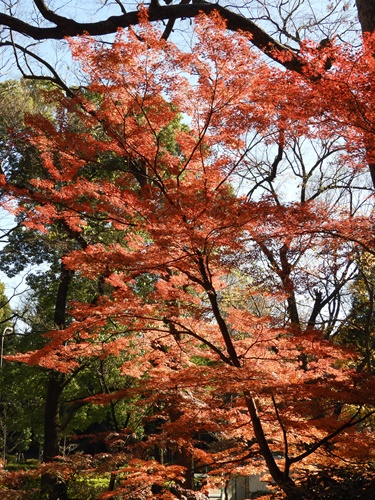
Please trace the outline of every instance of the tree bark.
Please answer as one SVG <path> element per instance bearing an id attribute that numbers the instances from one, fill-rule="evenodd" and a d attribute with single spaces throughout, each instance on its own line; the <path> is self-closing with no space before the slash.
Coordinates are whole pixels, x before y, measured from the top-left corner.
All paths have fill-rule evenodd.
<path id="1" fill-rule="evenodd" d="M 60 398 L 64 388 L 65 378 L 63 374 L 51 370 L 48 382 L 44 418 L 43 462 L 46 464 L 52 463 L 59 454 L 59 446 L 61 438 L 60 415 Z M 67 485 L 59 475 L 54 473 L 49 468 L 41 476 L 41 499 L 46 500 L 68 500 Z M 67 295 L 73 276 L 74 272 L 63 268 L 61 272 L 59 285 L 56 298 L 54 321 L 56 327 L 62 330 L 65 326 L 66 318 Z"/>
<path id="2" fill-rule="evenodd" d="M 358 13 L 358 18 L 361 26 L 362 34 L 367 34 L 365 33 L 371 34 L 375 32 L 375 0 L 356 0 L 356 4 Z M 368 165 L 374 189 L 375 187 L 375 164 L 370 160 Z"/>
<path id="3" fill-rule="evenodd" d="M 54 371 L 50 373 L 47 389 L 47 393 L 44 416 L 44 433 L 43 456 L 43 462 L 46 464 L 53 462 L 59 454 L 59 446 L 61 437 L 60 420 L 60 398 L 63 388 L 64 376 Z M 41 475 L 41 499 L 56 500 L 63 500 L 68 499 L 65 482 L 56 474 L 49 470 Z"/>
<path id="4" fill-rule="evenodd" d="M 361 27 L 363 33 L 373 33 L 375 30 L 375 0 L 356 0 L 356 4 L 358 12 L 358 17 Z"/>

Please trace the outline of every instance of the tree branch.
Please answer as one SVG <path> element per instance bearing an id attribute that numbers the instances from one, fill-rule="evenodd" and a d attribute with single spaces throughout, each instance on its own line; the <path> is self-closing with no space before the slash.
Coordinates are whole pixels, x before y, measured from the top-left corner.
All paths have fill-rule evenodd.
<path id="1" fill-rule="evenodd" d="M 183 18 L 194 18 L 201 12 L 208 14 L 216 10 L 226 20 L 228 31 L 242 31 L 251 35 L 252 43 L 272 59 L 283 65 L 285 68 L 302 73 L 305 64 L 298 54 L 269 35 L 252 21 L 217 4 L 213 4 L 200 0 L 193 0 L 193 4 L 161 5 L 154 1 L 149 8 L 148 15 L 150 22 L 167 20 L 171 21 Z M 25 22 L 18 18 L 0 12 L 0 24 L 35 40 L 44 40 L 49 39 L 60 40 L 66 37 L 73 37 L 87 33 L 93 36 L 106 35 L 115 33 L 118 28 L 126 28 L 139 24 L 139 11 L 134 11 L 116 16 L 111 16 L 106 19 L 97 22 L 79 23 L 72 19 L 58 15 L 49 9 L 42 0 L 36 0 L 35 4 L 44 18 L 56 25 L 52 27 L 39 27 Z"/>
<path id="2" fill-rule="evenodd" d="M 58 86 L 64 90 L 68 97 L 74 97 L 73 91 L 65 84 L 51 64 L 44 59 L 29 50 L 25 47 L 11 41 L 6 41 L 4 42 L 0 42 L 0 46 L 8 46 L 13 47 L 14 51 L 18 50 L 27 56 L 31 57 L 37 61 L 42 64 L 50 71 L 53 76 L 36 75 L 32 74 L 28 75 L 23 71 L 16 56 L 16 62 L 19 69 L 23 77 L 23 78 L 37 80 L 50 81 Z"/>
<path id="3" fill-rule="evenodd" d="M 375 414 L 375 410 L 369 412 L 364 416 L 360 418 L 357 418 L 360 410 L 358 410 L 355 415 L 342 425 L 334 431 L 318 441 L 307 450 L 303 453 L 292 458 L 288 459 L 289 465 L 299 462 L 313 453 L 319 448 L 331 441 L 344 430 L 357 425 L 371 416 Z"/>

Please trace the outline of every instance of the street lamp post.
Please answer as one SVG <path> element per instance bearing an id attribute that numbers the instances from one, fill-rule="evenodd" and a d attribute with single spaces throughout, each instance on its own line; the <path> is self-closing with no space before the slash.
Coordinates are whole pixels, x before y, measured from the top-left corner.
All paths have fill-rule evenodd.
<path id="1" fill-rule="evenodd" d="M 11 327 L 7 327 L 2 331 L 1 338 L 1 344 L 0 363 L 0 369 L 2 368 L 3 362 L 4 341 L 5 335 L 9 332 L 13 332 L 13 328 Z"/>

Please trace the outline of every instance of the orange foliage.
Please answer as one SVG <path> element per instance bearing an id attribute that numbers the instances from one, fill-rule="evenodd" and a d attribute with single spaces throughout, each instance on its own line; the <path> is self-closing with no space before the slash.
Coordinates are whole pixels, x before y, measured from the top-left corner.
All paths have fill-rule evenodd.
<path id="1" fill-rule="evenodd" d="M 311 63 L 305 75 L 297 76 L 267 66 L 242 34 L 226 34 L 222 20 L 216 15 L 209 18 L 201 16 L 196 25 L 196 42 L 190 53 L 184 53 L 171 43 L 160 40 L 159 32 L 145 22 L 138 37 L 120 31 L 113 46 L 104 49 L 88 37 L 72 42 L 72 50 L 90 79 L 89 90 L 72 100 L 59 96 L 61 109 L 54 123 L 30 116 L 31 142 L 41 151 L 48 180 L 33 180 L 34 191 L 7 187 L 9 195 L 18 198 L 30 226 L 46 230 L 59 219 L 74 231 L 83 233 L 91 218 L 100 218 L 108 227 L 123 231 L 120 242 L 96 242 L 65 257 L 64 265 L 93 280 L 102 275 L 111 290 L 93 304 L 71 304 L 72 324 L 63 331 L 50 332 L 50 342 L 41 350 L 14 359 L 63 371 L 73 370 L 85 357 L 127 354 L 122 373 L 134 380 L 134 387 L 95 399 L 101 404 L 137 393 L 140 411 L 150 407 L 163 424 L 147 440 L 128 450 L 128 457 L 136 457 L 120 472 L 126 480 L 118 492 L 137 491 L 140 499 L 152 484 L 166 489 L 160 498 L 171 498 L 166 481 L 181 482 L 181 467 L 164 465 L 144 458 L 153 446 L 185 453 L 199 466 L 209 465 L 213 474 L 243 474 L 262 469 L 264 456 L 274 480 L 282 485 L 288 476 L 290 466 L 301 461 L 331 460 L 330 450 L 347 457 L 359 451 L 349 444 L 362 439 L 354 423 L 373 411 L 373 380 L 364 378 L 348 368 L 353 354 L 322 338 L 321 332 L 269 315 L 260 317 L 245 305 L 256 293 L 274 298 L 276 304 L 311 285 L 303 270 L 291 267 L 287 273 L 275 256 L 284 247 L 291 254 L 305 255 L 311 249 L 349 256 L 355 245 L 374 250 L 373 215 L 349 216 L 345 207 L 315 200 L 279 206 L 272 196 L 251 201 L 235 187 L 248 148 L 247 133 L 254 130 L 269 148 L 282 143 L 287 148 L 296 136 L 326 141 L 341 134 L 343 150 L 341 161 L 361 170 L 375 154 L 371 147 L 375 122 L 372 94 L 375 61 L 365 50 L 354 52 L 345 47 L 329 48 L 330 53 L 320 55 L 307 44 L 302 56 Z M 264 252 L 280 283 L 272 289 L 254 275 L 243 285 L 240 302 L 223 298 L 233 272 L 244 273 L 248 263 Z M 90 170 L 103 162 L 107 154 L 119 163 L 114 176 L 102 179 L 90 175 Z M 65 118 L 65 109 L 77 116 L 83 131 L 75 131 Z M 334 51 L 334 68 L 322 76 L 323 60 Z M 140 276 L 152 277 L 152 286 L 146 292 L 140 288 Z M 173 132 L 173 122 L 181 115 L 187 126 Z M 172 127 L 174 150 L 169 147 L 165 127 Z M 365 452 L 367 460 L 374 458 L 369 446 Z"/>

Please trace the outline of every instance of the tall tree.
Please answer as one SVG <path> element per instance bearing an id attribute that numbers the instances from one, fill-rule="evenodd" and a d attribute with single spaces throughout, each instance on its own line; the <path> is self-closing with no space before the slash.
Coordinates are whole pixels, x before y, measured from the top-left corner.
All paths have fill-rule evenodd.
<path id="1" fill-rule="evenodd" d="M 0 282 L 0 333 L 1 337 L 0 369 L 2 369 L 3 363 L 4 348 L 5 336 L 11 332 L 13 333 L 13 329 L 10 322 L 12 315 L 11 308 L 9 304 L 9 300 L 5 293 L 5 285 Z M 7 409 L 5 401 L 5 394 L 0 393 L 1 409 L 0 423 L 1 435 L 0 439 L 2 446 L 2 451 L 1 458 L 5 460 L 7 449 L 8 434 Z M 0 376 L 2 376 L 1 372 Z"/>
<path id="2" fill-rule="evenodd" d="M 72 303 L 70 325 L 55 319 L 56 329 L 49 333 L 51 341 L 41 349 L 16 358 L 27 363 L 41 363 L 67 373 L 77 371 L 85 359 L 128 353 L 121 371 L 138 385 L 93 399 L 105 403 L 138 394 L 141 405 L 152 409 L 156 429 L 142 444 L 128 450 L 127 462 L 120 468 L 125 480 L 112 495 L 146 490 L 146 495 L 176 495 L 183 485 L 181 451 L 193 458 L 197 467 L 209 466 L 213 477 L 260 470 L 262 457 L 275 483 L 293 499 L 305 495 L 292 478 L 292 469 L 330 463 L 337 455 L 358 458 L 356 443 L 362 442 L 361 456 L 371 457 L 371 432 L 364 424 L 373 415 L 372 378 L 364 380 L 348 367 L 352 354 L 324 339 L 315 322 L 323 308 L 320 291 L 308 294 L 314 270 L 307 272 L 308 258 L 329 262 L 337 278 L 340 258 L 350 267 L 354 249 L 364 248 L 373 253 L 373 217 L 363 202 L 347 206 L 347 196 L 306 197 L 310 176 L 300 161 L 304 193 L 299 202 L 282 202 L 271 186 L 284 154 L 297 154 L 296 140 L 310 139 L 317 151 L 341 137 L 328 166 L 336 173 L 351 168 L 364 169 L 364 157 L 361 129 L 373 60 L 365 52 L 307 46 L 299 57 L 309 62 L 309 70 L 302 77 L 271 68 L 255 53 L 245 34 L 229 35 L 219 16 L 200 17 L 196 27 L 196 42 L 189 54 L 178 50 L 149 25 L 144 11 L 139 33 L 119 34 L 111 48 L 102 48 L 87 37 L 72 44 L 73 51 L 90 78 L 89 91 L 96 99 L 77 93 L 75 100 L 54 94 L 60 104 L 53 121 L 41 116 L 30 118 L 28 139 L 39 152 L 48 176 L 30 180 L 33 190 L 16 186 L 3 177 L 3 189 L 20 204 L 27 225 L 43 233 L 59 222 L 77 236 L 84 235 L 92 219 L 100 218 L 122 240 L 95 242 L 70 250 L 63 259 L 64 270 L 95 280 L 102 276 L 110 290 L 93 301 Z M 251 162 L 254 134 L 264 150 L 277 153 L 270 174 L 250 187 L 251 198 L 238 187 L 237 179 L 251 164 L 262 171 L 262 162 Z M 272 296 L 274 309 L 266 316 L 255 314 L 247 305 L 256 294 Z M 223 298 L 234 272 L 244 277 L 241 304 Z M 92 176 L 105 157 L 116 158 L 118 169 L 112 178 Z M 154 448 L 172 450 L 177 463 L 150 462 L 150 452 Z M 182 112 L 190 127 L 175 130 L 173 151 L 165 132 Z M 329 281 L 325 306 L 345 288 L 344 282 Z M 310 313 L 303 320 L 297 297 L 310 296 Z M 336 56 L 333 77 L 322 72 L 331 56 Z M 73 130 L 66 116 L 73 113 L 84 126 Z M 320 160 L 317 165 L 318 193 L 325 180 Z M 252 187 L 270 186 L 269 194 L 255 196 Z M 318 271 L 330 281 L 331 274 L 323 264 Z M 368 131 L 373 120 L 370 111 L 366 116 Z M 281 308 L 285 307 L 287 315 L 280 323 Z M 340 187 L 339 181 L 331 186 L 334 194 Z M 267 260 L 265 267 L 260 260 L 261 253 Z M 206 435 L 214 436 L 209 447 Z M 142 280 L 150 285 L 140 290 Z M 297 171 L 295 158 L 290 167 Z M 250 267 L 255 258 L 260 265 Z"/>
<path id="3" fill-rule="evenodd" d="M 18 345 L 21 351 L 37 349 L 45 344 L 44 336 L 52 327 L 63 328 L 72 320 L 66 311 L 68 300 L 84 297 L 88 300 L 95 300 L 99 288 L 103 292 L 101 280 L 88 284 L 62 265 L 62 257 L 73 249 L 83 248 L 90 242 L 111 237 L 99 219 L 91 221 L 85 235 L 78 234 L 62 221 L 50 226 L 48 235 L 24 226 L 25 216 L 21 211 L 16 214 L 14 228 L 7 233 L 7 241 L 2 250 L 0 261 L 1 269 L 10 277 L 26 272 L 29 266 L 43 266 L 34 273 L 29 271 L 25 279 L 30 291 L 27 301 L 26 312 L 22 317 L 26 329 L 25 340 Z M 38 150 L 20 139 L 20 131 L 25 129 L 24 118 L 27 113 L 38 111 L 53 120 L 55 105 L 52 99 L 45 102 L 41 96 L 49 87 L 41 84 L 9 81 L 2 84 L 2 102 L 4 111 L 1 122 L 2 144 L 2 172 L 14 189 L 36 194 L 33 207 L 39 204 L 37 190 L 31 180 L 37 174 L 41 180 L 49 176 L 43 167 Z M 107 376 L 113 376 L 118 370 L 116 363 L 111 363 L 114 369 L 108 370 L 109 363 L 104 362 L 99 366 L 92 366 L 91 391 L 84 390 L 79 381 L 80 369 L 68 376 L 48 367 L 48 376 L 42 362 L 42 370 L 30 372 L 38 385 L 29 393 L 34 395 L 35 401 L 45 400 L 44 415 L 36 418 L 44 420 L 44 432 L 39 432 L 43 440 L 43 463 L 53 462 L 60 453 L 63 432 L 69 425 L 74 426 L 76 413 L 81 411 L 85 403 L 69 401 L 103 390 Z M 46 468 L 42 474 L 42 497 L 55 498 L 67 497 L 66 484 L 62 477 Z M 17 369 L 13 364 L 5 369 L 8 382 L 6 386 L 10 397 L 3 403 L 8 407 L 12 406 L 20 391 L 14 391 L 13 378 L 28 376 L 22 367 Z M 117 427 L 123 419 L 113 408 L 108 428 Z M 14 425 L 11 430 L 19 431 L 18 422 L 13 415 L 8 415 L 7 423 L 13 420 Z M 41 411 L 41 407 L 31 404 L 30 423 L 35 419 L 34 411 Z M 106 176 L 111 176 L 116 167 L 107 163 Z M 97 412 L 97 419 L 106 420 L 106 416 Z M 79 123 L 71 121 L 70 128 L 79 127 Z M 22 421 L 26 431 L 31 428 Z M 96 177 L 92 170 L 89 175 Z M 21 400 L 25 405 L 25 395 Z M 82 425 L 74 428 L 82 430 Z M 125 419 L 128 415 L 124 409 Z M 93 424 L 93 419 L 87 421 Z"/>

